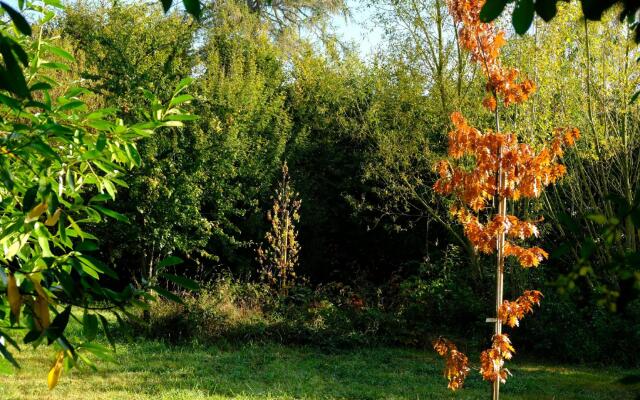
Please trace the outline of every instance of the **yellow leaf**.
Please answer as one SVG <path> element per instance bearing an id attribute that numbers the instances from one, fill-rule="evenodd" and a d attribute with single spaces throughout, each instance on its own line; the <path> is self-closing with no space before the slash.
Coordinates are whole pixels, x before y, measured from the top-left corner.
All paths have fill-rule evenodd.
<path id="1" fill-rule="evenodd" d="M 60 351 L 57 355 L 56 360 L 53 366 L 49 372 L 47 382 L 50 391 L 57 385 L 63 369 L 64 352 Z"/>
<path id="2" fill-rule="evenodd" d="M 49 301 L 48 295 L 41 286 L 42 275 L 36 272 L 29 277 L 33 284 L 37 294 L 36 299 L 32 306 L 33 313 L 35 317 L 36 328 L 41 331 L 49 327 L 50 323 L 50 316 L 48 307 Z"/>
<path id="3" fill-rule="evenodd" d="M 13 273 L 9 275 L 8 280 L 7 294 L 10 306 L 11 312 L 15 317 L 16 321 L 19 322 L 21 303 L 21 297 L 14 274 Z"/>
<path id="4" fill-rule="evenodd" d="M 27 217 L 24 222 L 31 222 L 36 220 L 45 212 L 47 208 L 47 204 L 43 202 L 38 205 L 31 210 L 27 216 Z"/>
<path id="5" fill-rule="evenodd" d="M 45 225 L 50 226 L 54 226 L 58 221 L 61 213 L 61 209 L 58 208 L 55 212 L 54 214 L 47 218 L 46 222 L 45 220 Z"/>
<path id="6" fill-rule="evenodd" d="M 35 323 L 38 330 L 42 331 L 48 328 L 50 324 L 50 317 L 48 305 L 49 303 L 47 298 L 40 295 L 38 295 L 33 305 L 33 311 L 35 318 Z"/>
<path id="7" fill-rule="evenodd" d="M 30 233 L 26 233 L 19 236 L 15 242 L 8 246 L 7 246 L 5 242 L 4 249 L 4 255 L 7 260 L 11 260 L 15 255 L 19 253 L 22 248 L 27 242 L 30 236 Z"/>

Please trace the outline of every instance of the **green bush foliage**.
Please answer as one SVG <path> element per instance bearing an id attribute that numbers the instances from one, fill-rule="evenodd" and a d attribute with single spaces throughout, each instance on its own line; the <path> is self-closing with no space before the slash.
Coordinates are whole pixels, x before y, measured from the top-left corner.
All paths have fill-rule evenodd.
<path id="1" fill-rule="evenodd" d="M 459 342 L 461 347 L 473 347 L 486 338 L 486 324 L 481 316 L 490 308 L 491 299 L 486 299 L 487 307 L 482 307 L 470 290 L 455 290 L 460 277 L 444 276 L 434 279 L 433 275 L 441 266 L 422 266 L 420 274 L 404 278 L 398 277 L 387 285 L 364 288 L 362 284 L 349 285 L 333 282 L 316 287 L 298 286 L 292 288 L 288 297 L 275 297 L 267 284 L 242 282 L 229 277 L 220 279 L 196 295 L 187 295 L 184 304 L 162 301 L 152 304 L 149 322 L 135 324 L 134 334 L 175 344 L 181 343 L 222 344 L 235 345 L 252 342 L 309 345 L 329 350 L 334 349 L 384 345 L 429 348 L 436 333 L 447 332 Z M 594 305 L 588 311 L 563 297 L 552 295 L 545 297 L 546 306 L 539 310 L 540 316 L 521 328 L 516 344 L 527 350 L 524 354 L 562 362 L 596 362 L 633 366 L 639 366 L 636 355 L 639 350 L 640 309 L 636 301 L 624 314 L 612 314 L 605 308 Z"/>

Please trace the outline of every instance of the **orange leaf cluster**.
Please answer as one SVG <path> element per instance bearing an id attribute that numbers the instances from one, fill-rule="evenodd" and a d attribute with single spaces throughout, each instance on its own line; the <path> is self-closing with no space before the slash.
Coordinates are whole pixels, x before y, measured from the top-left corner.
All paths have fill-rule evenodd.
<path id="1" fill-rule="evenodd" d="M 507 241 L 505 241 L 504 250 L 504 254 L 506 257 L 513 256 L 517 259 L 521 266 L 525 268 L 536 267 L 540 264 L 541 261 L 548 258 L 548 253 L 542 249 L 538 247 L 525 248 L 514 244 Z"/>
<path id="2" fill-rule="evenodd" d="M 449 380 L 448 388 L 455 391 L 463 386 L 464 381 L 470 370 L 467 356 L 461 352 L 458 351 L 456 346 L 450 341 L 444 338 L 439 338 L 433 341 L 433 346 L 437 353 L 445 359 L 445 367 L 444 376 Z"/>
<path id="3" fill-rule="evenodd" d="M 468 124 L 464 117 L 456 111 L 451 117 L 455 129 L 449 133 L 449 147 L 448 152 L 452 159 L 459 160 L 466 156 L 471 156 L 476 165 L 471 169 L 453 165 L 447 160 L 441 160 L 436 164 L 435 169 L 439 177 L 434 186 L 435 192 L 445 195 L 454 194 L 467 206 L 462 208 L 452 208 L 452 213 L 464 227 L 465 234 L 477 250 L 487 254 L 493 253 L 497 236 L 503 232 L 511 239 L 525 239 L 539 234 L 534 222 L 520 220 L 511 214 L 505 218 L 496 215 L 484 225 L 467 207 L 477 213 L 487 207 L 495 196 L 516 200 L 525 197 L 532 198 L 540 195 L 543 188 L 554 183 L 566 173 L 566 168 L 558 161 L 565 147 L 573 145 L 579 137 L 579 131 L 575 129 L 556 129 L 550 146 L 544 148 L 537 153 L 528 145 L 518 142 L 515 135 L 491 132 L 483 133 Z M 507 242 L 504 249 L 506 256 L 515 256 L 523 267 L 535 267 L 549 255 L 541 248 L 526 248 Z M 498 173 L 501 169 L 503 186 L 498 189 Z"/>
<path id="4" fill-rule="evenodd" d="M 482 23 L 479 17 L 480 11 L 485 2 L 484 0 L 447 0 L 449 10 L 455 22 L 460 25 L 459 32 L 459 39 L 461 46 L 470 52 L 473 61 L 479 63 L 488 79 L 487 90 L 490 94 L 483 102 L 484 106 L 492 110 L 496 108 L 496 95 L 502 96 L 505 106 L 522 103 L 535 91 L 535 84 L 530 80 L 524 80 L 518 83 L 519 72 L 516 68 L 504 68 L 499 59 L 501 47 L 506 44 L 504 31 L 496 29 L 493 23 Z"/>
<path id="5" fill-rule="evenodd" d="M 448 153 L 452 159 L 459 160 L 466 156 L 472 156 L 476 166 L 470 171 L 462 167 L 455 167 L 447 160 L 441 160 L 434 166 L 439 178 L 434 187 L 437 192 L 445 195 L 453 193 L 457 194 L 463 202 L 475 211 L 479 211 L 486 207 L 490 199 L 497 195 L 515 200 L 525 197 L 531 198 L 538 197 L 544 187 L 554 183 L 566 173 L 566 167 L 558 162 L 565 147 L 573 145 L 580 135 L 576 128 L 564 129 L 556 129 L 550 148 L 545 147 L 537 153 L 527 144 L 519 143 L 515 135 L 491 132 L 483 133 L 469 125 L 463 116 L 457 111 L 450 116 L 455 129 L 449 132 L 449 144 Z M 503 172 L 504 184 L 498 191 L 497 173 L 500 168 Z"/>
<path id="6" fill-rule="evenodd" d="M 510 374 L 509 370 L 503 367 L 505 359 L 511 359 L 515 351 L 507 335 L 505 334 L 496 334 L 493 338 L 492 347 L 482 352 L 480 356 L 481 367 L 480 368 L 480 372 L 484 380 L 493 382 L 499 379 L 501 383 L 506 383 L 506 378 Z"/>
<path id="7" fill-rule="evenodd" d="M 520 239 L 525 239 L 534 236 L 538 237 L 538 230 L 535 224 L 529 221 L 523 221 L 512 215 L 507 215 L 505 218 L 498 214 L 494 215 L 486 224 L 482 224 L 477 216 L 469 211 L 467 208 L 458 208 L 454 206 L 450 211 L 452 215 L 463 225 L 465 234 L 473 244 L 476 249 L 486 254 L 491 254 L 495 249 L 495 245 L 494 241 L 500 233 L 505 233 L 509 238 Z"/>
<path id="8" fill-rule="evenodd" d="M 524 292 L 522 296 L 518 297 L 515 301 L 511 301 L 505 300 L 498 310 L 498 317 L 502 323 L 509 325 L 511 327 L 519 326 L 519 321 L 527 314 L 533 312 L 533 305 L 540 305 L 540 302 L 543 296 L 541 292 L 534 290 L 529 290 Z"/>
<path id="9" fill-rule="evenodd" d="M 512 215 L 508 215 L 505 219 L 498 214 L 494 215 L 486 224 L 481 223 L 476 215 L 471 213 L 468 209 L 452 207 L 451 212 L 454 217 L 463 225 L 464 233 L 476 250 L 486 254 L 492 254 L 496 249 L 495 243 L 498 236 L 504 232 L 508 237 L 513 238 L 525 239 L 539 234 L 537 228 L 533 222 L 523 221 Z M 538 266 L 540 262 L 548 257 L 548 254 L 542 249 L 538 247 L 526 248 L 519 246 L 508 241 L 505 241 L 504 256 L 515 256 L 523 268 Z"/>

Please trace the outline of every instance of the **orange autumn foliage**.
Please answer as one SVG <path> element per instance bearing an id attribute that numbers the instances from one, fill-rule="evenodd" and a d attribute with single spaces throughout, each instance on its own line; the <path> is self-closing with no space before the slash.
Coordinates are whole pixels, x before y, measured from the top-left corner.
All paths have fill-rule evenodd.
<path id="1" fill-rule="evenodd" d="M 467 356 L 457 350 L 457 347 L 449 340 L 442 338 L 438 338 L 433 343 L 433 347 L 439 355 L 445 358 L 445 368 L 444 375 L 449 380 L 448 389 L 456 390 L 462 387 L 465 379 L 471 369 L 468 366 L 468 360 Z"/>
<path id="2" fill-rule="evenodd" d="M 542 293 L 536 290 L 526 290 L 523 294 L 514 301 L 509 301 L 505 300 L 498 310 L 498 319 L 500 319 L 502 323 L 509 325 L 511 327 L 519 326 L 519 321 L 527 314 L 533 312 L 533 305 L 540 305 L 540 302 L 543 296 Z"/>
<path id="3" fill-rule="evenodd" d="M 480 368 L 480 372 L 484 380 L 493 382 L 499 379 L 501 383 L 505 383 L 507 376 L 511 374 L 508 369 L 503 368 L 505 359 L 511 359 L 515 351 L 510 340 L 506 334 L 498 334 L 494 335 L 491 348 L 482 352 L 480 356 L 481 367 Z"/>
<path id="4" fill-rule="evenodd" d="M 500 95 L 505 106 L 524 102 L 535 90 L 535 83 L 527 79 L 517 82 L 520 74 L 516 68 L 504 68 L 500 61 L 500 48 L 506 44 L 504 31 L 499 30 L 491 23 L 481 23 L 479 15 L 484 4 L 484 0 L 448 0 L 447 5 L 454 20 L 460 27 L 458 32 L 460 45 L 470 53 L 473 61 L 479 64 L 488 80 L 487 87 L 489 95 L 482 104 L 494 111 L 497 104 L 496 97 Z"/>
<path id="5" fill-rule="evenodd" d="M 476 250 L 485 254 L 494 254 L 504 234 L 505 239 L 502 248 L 502 257 L 514 257 L 523 268 L 536 267 L 549 255 L 540 247 L 525 247 L 515 242 L 538 236 L 537 221 L 524 221 L 515 216 L 497 213 L 491 214 L 492 206 L 505 200 L 516 201 L 523 198 L 538 198 L 546 187 L 557 182 L 566 172 L 566 167 L 559 162 L 566 148 L 574 145 L 580 134 L 576 128 L 558 128 L 554 130 L 550 143 L 538 151 L 526 144 L 519 142 L 515 134 L 488 130 L 482 131 L 470 125 L 461 113 L 455 112 L 450 116 L 453 128 L 449 133 L 448 160 L 441 160 L 434 167 L 439 177 L 434 186 L 435 193 L 454 196 L 458 205 L 451 207 L 451 214 L 462 226 L 465 235 Z M 458 35 L 461 46 L 470 53 L 472 61 L 478 63 L 487 79 L 486 90 L 488 94 L 482 101 L 483 106 L 494 112 L 498 122 L 498 98 L 505 107 L 526 101 L 536 88 L 531 80 L 521 78 L 518 69 L 504 67 L 500 60 L 500 50 L 506 43 L 504 32 L 499 30 L 491 23 L 481 23 L 479 15 L 485 0 L 447 0 L 449 10 L 459 30 Z M 504 383 L 510 374 L 503 361 L 511 359 L 515 351 L 508 336 L 501 333 L 501 323 L 515 328 L 525 315 L 533 312 L 533 306 L 540 304 L 542 293 L 529 289 L 514 301 L 498 299 L 496 330 L 491 347 L 480 354 L 480 373 L 485 381 Z M 466 356 L 458 351 L 455 345 L 446 339 L 441 338 L 433 342 L 434 348 L 446 360 L 445 375 L 449 381 L 448 388 L 455 390 L 461 387 L 468 372 L 468 361 Z M 489 215 L 481 218 L 482 211 Z M 501 272 L 504 263 L 499 262 Z"/>
<path id="6" fill-rule="evenodd" d="M 436 164 L 435 169 L 439 177 L 434 186 L 436 192 L 443 195 L 455 195 L 462 203 L 461 207 L 452 207 L 451 214 L 463 225 L 465 234 L 477 250 L 486 254 L 494 253 L 496 238 L 504 232 L 510 239 L 525 239 L 539 234 L 533 221 L 522 221 L 510 214 L 505 218 L 497 214 L 484 223 L 472 212 L 482 211 L 497 197 L 514 200 L 538 197 L 545 187 L 558 181 L 566 172 L 566 167 L 558 162 L 565 147 L 573 145 L 579 137 L 579 131 L 574 128 L 555 130 L 550 146 L 536 152 L 527 144 L 519 143 L 514 134 L 506 134 L 489 131 L 484 133 L 469 125 L 462 115 L 456 112 L 450 117 L 455 128 L 449 134 L 449 144 L 448 153 L 451 159 L 458 160 L 471 156 L 475 165 L 472 169 L 454 165 L 448 160 L 441 160 Z M 541 248 L 524 248 L 507 240 L 504 251 L 506 256 L 514 256 L 523 267 L 535 267 L 549 255 Z M 503 176 L 503 186 L 498 188 L 498 173 L 501 169 Z"/>

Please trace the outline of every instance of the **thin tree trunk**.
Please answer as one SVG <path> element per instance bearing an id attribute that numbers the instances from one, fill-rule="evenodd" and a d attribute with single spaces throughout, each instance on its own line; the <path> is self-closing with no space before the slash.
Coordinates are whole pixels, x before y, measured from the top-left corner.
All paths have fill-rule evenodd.
<path id="1" fill-rule="evenodd" d="M 448 115 L 449 109 L 446 88 L 444 80 L 444 70 L 446 66 L 446 62 L 444 53 L 443 20 L 440 0 L 436 0 L 435 4 L 436 12 L 437 43 L 438 57 L 436 64 L 436 70 L 441 100 L 442 112 L 445 119 Z"/>
<path id="2" fill-rule="evenodd" d="M 498 235 L 496 244 L 497 248 L 496 281 L 495 325 L 494 328 L 494 335 L 498 335 L 502 333 L 502 324 L 498 316 L 498 310 L 503 301 L 504 281 L 504 253 L 505 233 L 502 229 Z M 501 145 L 498 151 L 498 162 L 499 164 L 497 184 L 498 183 L 497 191 L 498 207 L 498 212 L 504 222 L 506 219 L 507 199 L 500 194 L 504 185 L 505 177 L 502 168 L 502 155 L 503 149 Z M 496 379 L 493 383 L 493 400 L 499 400 L 500 386 L 500 380 Z M 496 133 L 500 131 L 500 125 L 498 107 L 496 105 L 495 116 Z"/>
<path id="3" fill-rule="evenodd" d="M 631 148 L 629 142 L 628 116 L 629 114 L 628 85 L 628 69 L 630 49 L 629 40 L 629 32 L 627 32 L 624 58 L 623 93 L 623 99 L 625 106 L 623 120 L 623 171 L 623 175 L 625 190 L 624 195 L 629 205 L 633 204 L 634 200 L 634 193 L 631 175 L 631 167 L 632 161 Z M 627 249 L 633 252 L 637 251 L 636 240 L 636 230 L 634 224 L 630 215 L 625 218 L 625 231 L 626 245 Z"/>

